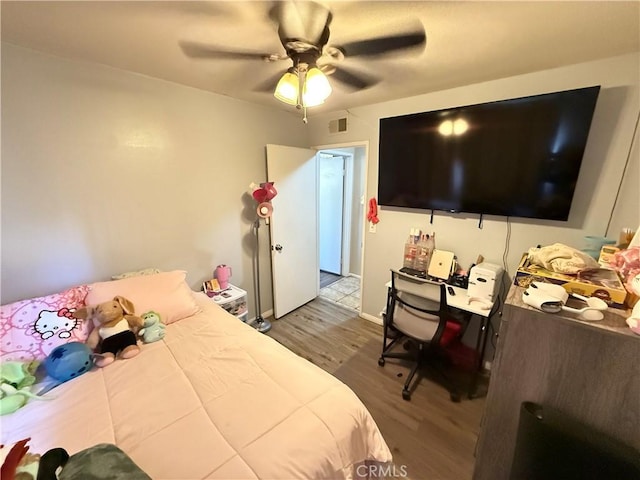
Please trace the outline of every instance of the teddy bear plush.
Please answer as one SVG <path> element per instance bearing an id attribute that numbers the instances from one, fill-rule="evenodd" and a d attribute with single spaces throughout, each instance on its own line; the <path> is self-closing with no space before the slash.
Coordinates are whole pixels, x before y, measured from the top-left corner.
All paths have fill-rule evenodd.
<path id="1" fill-rule="evenodd" d="M 83 307 L 74 312 L 74 317 L 91 321 L 94 327 L 87 340 L 87 346 L 96 352 L 95 363 L 98 367 L 104 367 L 112 363 L 116 358 L 127 359 L 134 357 L 140 352 L 136 335 L 138 331 L 143 325 L 142 317 L 137 316 L 132 302 L 124 297 L 117 296 L 112 300 L 96 305 Z"/>
<path id="2" fill-rule="evenodd" d="M 139 336 L 145 344 L 154 342 L 162 339 L 165 335 L 165 329 L 166 327 L 161 321 L 160 315 L 152 310 L 143 314 L 142 317 L 144 324 L 142 329 L 138 333 Z"/>

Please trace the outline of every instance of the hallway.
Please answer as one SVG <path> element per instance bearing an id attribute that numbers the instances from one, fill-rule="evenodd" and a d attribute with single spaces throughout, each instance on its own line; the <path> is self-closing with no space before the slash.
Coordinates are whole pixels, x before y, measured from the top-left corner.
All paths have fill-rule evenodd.
<path id="1" fill-rule="evenodd" d="M 353 276 L 339 277 L 335 276 L 338 280 L 325 286 L 320 289 L 320 297 L 334 302 L 351 309 L 352 310 L 357 311 L 360 305 L 360 278 Z M 322 280 L 322 274 L 325 272 L 321 272 L 321 278 Z M 321 285 L 326 283 L 321 281 Z"/>

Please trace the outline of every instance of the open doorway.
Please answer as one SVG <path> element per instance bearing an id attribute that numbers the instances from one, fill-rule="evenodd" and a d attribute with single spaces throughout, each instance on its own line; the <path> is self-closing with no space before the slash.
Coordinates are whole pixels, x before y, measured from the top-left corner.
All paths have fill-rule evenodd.
<path id="1" fill-rule="evenodd" d="M 318 204 L 320 287 L 320 296 L 357 311 L 361 309 L 361 283 L 365 193 L 366 165 L 367 150 L 365 145 L 318 148 Z"/>

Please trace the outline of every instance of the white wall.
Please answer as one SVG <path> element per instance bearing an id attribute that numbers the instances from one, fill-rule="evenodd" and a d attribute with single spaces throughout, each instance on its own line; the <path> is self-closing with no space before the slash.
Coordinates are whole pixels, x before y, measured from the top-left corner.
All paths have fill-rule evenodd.
<path id="1" fill-rule="evenodd" d="M 370 141 L 368 168 L 367 199 L 377 196 L 378 174 L 378 127 L 380 118 L 563 90 L 593 85 L 602 85 L 595 113 L 569 220 L 565 222 L 511 219 L 511 239 L 506 253 L 507 222 L 504 217 L 485 216 L 482 230 L 478 228 L 478 215 L 436 213 L 433 226 L 429 224 L 429 212 L 381 208 L 376 234 L 366 232 L 363 289 L 363 313 L 377 317 L 384 303 L 390 268 L 400 266 L 402 259 L 403 245 L 411 226 L 437 232 L 437 248 L 454 251 L 463 266 L 468 266 L 481 254 L 490 262 L 501 264 L 504 254 L 512 274 L 522 254 L 531 246 L 562 242 L 581 249 L 584 235 L 605 235 L 626 161 L 629 156 L 635 127 L 639 112 L 640 62 L 638 53 L 472 85 L 343 111 L 317 114 L 310 118 L 311 145 L 328 145 L 337 142 L 327 132 L 328 121 L 348 114 L 349 131 L 340 137 L 340 143 Z M 637 227 L 639 215 L 637 167 L 627 171 L 636 176 L 624 193 L 630 197 L 618 202 L 630 208 L 616 224 L 631 223 L 629 227 Z"/>
<path id="2" fill-rule="evenodd" d="M 623 228 L 631 228 L 635 231 L 640 224 L 640 131 L 637 125 L 632 147 L 624 173 L 624 177 L 620 186 L 620 191 L 616 201 L 614 212 L 606 233 L 607 237 L 613 239 L 619 239 L 620 233 Z"/>
<path id="3" fill-rule="evenodd" d="M 2 44 L 2 303 L 52 293 L 76 284 L 107 279 L 113 274 L 146 267 L 188 270 L 188 282 L 196 290 L 220 262 L 233 266 L 232 282 L 253 294 L 251 221 L 254 217 L 253 202 L 245 193 L 250 183 L 266 180 L 265 147 L 267 143 L 308 146 L 307 131 L 298 115 L 248 104 L 230 98 L 102 66 L 62 59 L 7 44 Z M 268 235 L 261 235 L 262 307 L 267 311 L 272 305 Z"/>

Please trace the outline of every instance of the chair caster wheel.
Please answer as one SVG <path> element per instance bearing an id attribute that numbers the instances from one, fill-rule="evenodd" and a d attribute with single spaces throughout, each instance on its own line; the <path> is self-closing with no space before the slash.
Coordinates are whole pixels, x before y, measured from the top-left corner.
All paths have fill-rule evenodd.
<path id="1" fill-rule="evenodd" d="M 410 401 L 411 399 L 411 394 L 409 391 L 405 390 L 403 390 L 402 393 L 402 398 L 407 401 Z"/>
<path id="2" fill-rule="evenodd" d="M 450 396 L 451 401 L 455 403 L 460 403 L 461 401 L 461 395 L 458 393 L 451 393 Z"/>
<path id="3" fill-rule="evenodd" d="M 378 361 L 378 365 L 382 367 L 385 365 L 385 359 L 381 357 Z"/>

